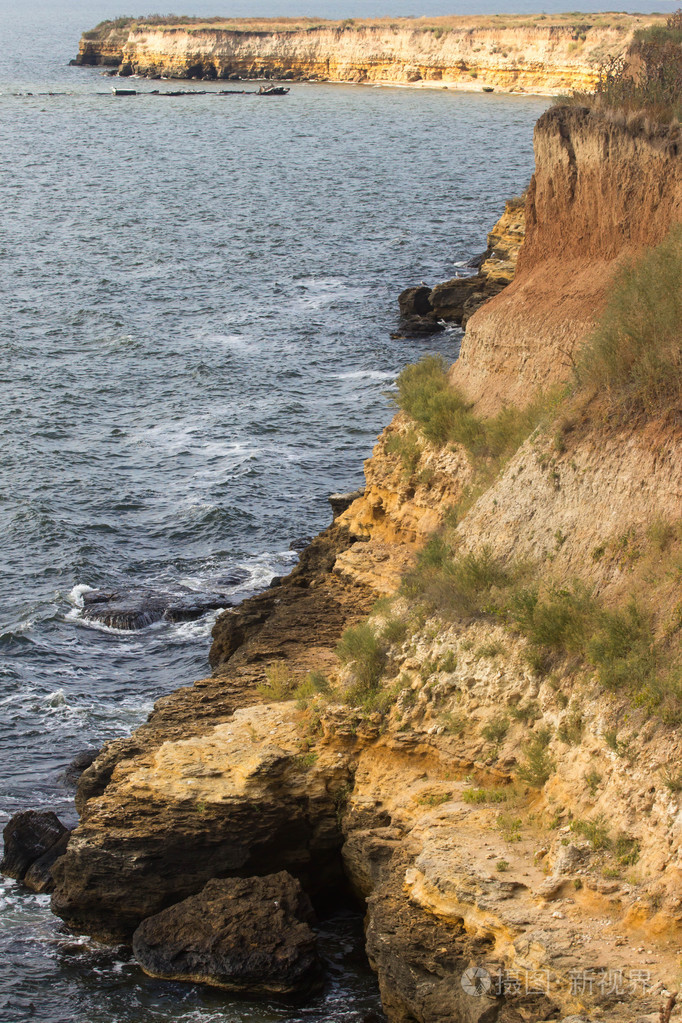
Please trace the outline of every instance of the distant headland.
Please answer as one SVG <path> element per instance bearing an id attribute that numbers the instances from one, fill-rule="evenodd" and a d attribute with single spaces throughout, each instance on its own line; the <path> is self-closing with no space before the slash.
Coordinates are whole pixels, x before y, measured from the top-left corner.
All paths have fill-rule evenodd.
<path id="1" fill-rule="evenodd" d="M 203 19 L 183 17 L 122 18 L 103 22 L 82 36 L 75 64 L 115 68 L 121 76 L 138 75 L 155 78 L 243 80 L 250 79 L 360 83 L 552 95 L 573 90 L 591 91 L 597 84 L 600 68 L 607 57 L 624 55 L 636 31 L 664 22 L 664 15 L 592 14 L 572 13 L 556 15 L 416 18 L 330 21 L 310 18 L 284 19 Z"/>

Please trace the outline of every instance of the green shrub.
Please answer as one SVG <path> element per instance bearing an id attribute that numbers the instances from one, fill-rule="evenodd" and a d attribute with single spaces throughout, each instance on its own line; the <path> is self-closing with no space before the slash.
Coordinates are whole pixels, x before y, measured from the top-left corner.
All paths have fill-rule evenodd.
<path id="1" fill-rule="evenodd" d="M 640 853 L 640 844 L 638 840 L 625 834 L 618 835 L 613 843 L 613 851 L 619 863 L 623 866 L 629 866 L 633 865 L 638 861 Z"/>
<path id="2" fill-rule="evenodd" d="M 385 641 L 390 644 L 400 644 L 405 640 L 408 630 L 408 625 L 403 619 L 392 616 L 386 619 L 382 632 L 382 636 Z"/>
<path id="3" fill-rule="evenodd" d="M 642 693 L 650 687 L 656 674 L 657 666 L 656 650 L 652 625 L 633 600 L 624 611 L 602 612 L 595 636 L 587 643 L 586 654 L 597 668 L 600 681 L 610 690 L 625 690 L 634 694 Z"/>
<path id="4" fill-rule="evenodd" d="M 434 445 L 461 444 L 473 455 L 500 460 L 513 454 L 541 420 L 547 408 L 556 398 L 542 398 L 522 410 L 512 407 L 505 407 L 495 416 L 489 419 L 478 418 L 471 412 L 472 406 L 449 382 L 446 363 L 441 356 L 429 355 L 416 364 L 408 365 L 397 378 L 397 391 L 392 397 L 396 405 L 408 414 L 420 427 L 425 437 Z"/>
<path id="5" fill-rule="evenodd" d="M 558 737 L 568 745 L 577 745 L 581 740 L 584 725 L 582 715 L 577 711 L 573 711 L 564 718 L 557 731 Z"/>
<path id="6" fill-rule="evenodd" d="M 325 675 L 318 670 L 309 672 L 305 679 L 296 687 L 293 694 L 298 703 L 299 707 L 304 708 L 314 696 L 319 694 L 328 695 L 331 689 L 329 681 Z"/>
<path id="7" fill-rule="evenodd" d="M 592 105 L 610 112 L 616 110 L 645 115 L 659 123 L 670 122 L 682 114 L 682 15 L 679 11 L 668 18 L 666 26 L 656 25 L 636 31 L 626 55 L 607 55 L 600 66 L 598 83 L 594 95 L 578 92 L 566 97 L 558 97 L 559 102 L 577 103 L 581 105 Z M 584 34 L 580 33 L 579 38 L 584 39 Z"/>
<path id="8" fill-rule="evenodd" d="M 538 704 L 535 700 L 529 700 L 527 703 L 508 708 L 511 717 L 526 724 L 532 724 L 542 715 Z"/>
<path id="9" fill-rule="evenodd" d="M 499 641 L 490 641 L 479 646 L 475 652 L 475 656 L 480 659 L 488 658 L 489 659 L 493 659 L 500 655 L 504 650 L 504 644 Z"/>
<path id="10" fill-rule="evenodd" d="M 602 781 L 602 775 L 593 768 L 591 768 L 590 771 L 585 773 L 584 778 L 592 796 L 595 795 L 598 788 Z"/>
<path id="11" fill-rule="evenodd" d="M 492 789 L 488 790 L 480 788 L 469 788 L 462 791 L 462 798 L 464 802 L 475 805 L 491 803 L 500 803 L 508 800 L 505 791 Z"/>
<path id="12" fill-rule="evenodd" d="M 587 590 L 578 583 L 568 588 L 554 587 L 541 596 L 537 588 L 521 590 L 512 594 L 507 607 L 510 619 L 534 647 L 564 653 L 582 653 L 588 638 L 593 630 L 598 610 L 597 605 Z"/>
<path id="13" fill-rule="evenodd" d="M 492 598 L 492 592 L 508 585 L 511 577 L 502 560 L 496 556 L 488 545 L 477 552 L 456 555 L 442 537 L 433 539 L 420 554 L 415 568 L 405 576 L 403 583 L 403 592 L 409 597 L 421 597 L 428 606 L 441 613 L 457 617 L 475 616 L 491 612 L 496 606 Z"/>
<path id="14" fill-rule="evenodd" d="M 577 366 L 579 386 L 605 398 L 611 414 L 625 419 L 637 415 L 654 416 L 671 409 L 680 410 L 682 399 L 682 291 L 679 285 L 682 275 L 682 226 L 676 224 L 662 243 L 620 269 L 612 288 L 609 300 L 593 337 L 583 350 Z"/>
<path id="15" fill-rule="evenodd" d="M 387 662 L 387 655 L 385 647 L 375 634 L 371 626 L 366 622 L 345 631 L 336 649 L 336 653 L 343 664 L 350 664 L 356 682 L 346 691 L 346 698 L 349 703 L 356 704 L 371 696 L 378 687 Z"/>
<path id="16" fill-rule="evenodd" d="M 570 827 L 571 831 L 584 837 L 589 841 L 593 848 L 598 851 L 607 849 L 611 847 L 612 843 L 608 830 L 604 822 L 604 818 L 601 815 L 590 821 L 578 819 L 571 822 Z"/>
<path id="17" fill-rule="evenodd" d="M 504 715 L 497 715 L 486 725 L 481 730 L 481 735 L 489 742 L 497 744 L 501 742 L 506 736 L 510 725 L 509 719 Z"/>
<path id="18" fill-rule="evenodd" d="M 671 793 L 677 793 L 682 791 L 682 769 L 674 765 L 668 765 L 660 771 L 662 780 Z"/>
<path id="19" fill-rule="evenodd" d="M 550 755 L 547 748 L 551 740 L 551 731 L 547 728 L 541 728 L 524 746 L 526 762 L 518 771 L 519 777 L 533 787 L 539 788 L 543 787 L 555 769 L 556 763 Z"/>
<path id="20" fill-rule="evenodd" d="M 447 673 L 453 673 L 457 667 L 457 658 L 454 650 L 450 649 L 442 657 L 438 665 L 438 670 Z"/>
<path id="21" fill-rule="evenodd" d="M 441 720 L 446 733 L 454 735 L 458 737 L 462 737 L 466 731 L 467 723 L 467 717 L 462 713 L 447 712 L 442 715 Z"/>
<path id="22" fill-rule="evenodd" d="M 410 430 L 404 434 L 393 434 L 386 440 L 385 449 L 388 454 L 395 455 L 400 459 L 404 473 L 409 477 L 415 472 L 421 457 L 422 449 L 415 430 Z"/>
<path id="23" fill-rule="evenodd" d="M 281 661 L 272 663 L 266 667 L 265 672 L 266 682 L 257 685 L 257 692 L 267 700 L 275 702 L 293 699 L 296 685 L 295 680 L 285 662 Z"/>
<path id="24" fill-rule="evenodd" d="M 504 812 L 498 815 L 496 822 L 497 828 L 504 840 L 510 843 L 521 841 L 521 832 L 522 822 L 521 818 L 514 817 L 512 814 Z"/>

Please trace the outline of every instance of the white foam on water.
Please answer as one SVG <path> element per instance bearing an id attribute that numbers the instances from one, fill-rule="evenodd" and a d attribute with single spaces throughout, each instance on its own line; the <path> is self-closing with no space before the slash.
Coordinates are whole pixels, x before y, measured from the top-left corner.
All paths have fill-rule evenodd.
<path id="1" fill-rule="evenodd" d="M 396 379 L 397 371 L 389 371 L 354 370 L 356 371 L 343 372 L 330 375 L 332 379 L 353 381 L 351 380 L 388 381 L 392 381 Z"/>
<path id="2" fill-rule="evenodd" d="M 61 736 L 68 732 L 84 733 L 91 729 L 99 736 L 111 736 L 130 729 L 145 719 L 153 707 L 153 700 L 148 697 L 134 696 L 104 700 L 83 693 L 69 694 L 67 690 L 60 688 L 48 691 L 36 684 L 25 684 L 18 690 L 0 699 L 0 716 L 9 723 L 15 724 L 22 720 L 31 727 L 39 727 L 51 734 L 55 732 Z"/>
<path id="3" fill-rule="evenodd" d="M 83 597 L 85 593 L 94 591 L 94 587 L 92 587 L 87 584 L 76 584 L 66 597 L 76 608 L 82 608 L 84 605 Z"/>
<path id="4" fill-rule="evenodd" d="M 339 278 L 308 278 L 296 282 L 297 289 L 304 289 L 305 294 L 300 294 L 293 299 L 292 304 L 295 309 L 318 310 L 328 307 L 339 301 L 347 301 L 358 300 L 371 293 L 369 288 L 357 285 L 351 285 Z"/>
<path id="5" fill-rule="evenodd" d="M 204 616 L 193 621 L 178 623 L 174 624 L 172 631 L 174 637 L 182 642 L 199 640 L 209 637 L 217 618 L 226 608 L 219 608 L 206 613 Z"/>

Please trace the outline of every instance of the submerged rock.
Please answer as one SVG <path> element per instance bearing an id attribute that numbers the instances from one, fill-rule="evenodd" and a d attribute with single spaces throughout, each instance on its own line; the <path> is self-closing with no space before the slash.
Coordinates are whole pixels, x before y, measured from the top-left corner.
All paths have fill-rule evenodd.
<path id="1" fill-rule="evenodd" d="M 34 891 L 50 891 L 54 886 L 50 869 L 53 863 L 64 853 L 70 832 L 53 811 L 39 811 L 29 810 L 14 814 L 3 830 L 4 855 L 0 865 L 0 872 L 6 876 L 22 881 Z"/>
<path id="2" fill-rule="evenodd" d="M 122 594 L 115 591 L 92 590 L 83 594 L 83 609 L 81 615 L 83 619 L 98 622 L 109 627 L 129 631 L 136 631 L 162 620 L 174 622 L 195 620 L 212 610 L 233 606 L 233 602 L 223 593 L 202 594 L 190 593 L 185 595 L 141 593 Z"/>
<path id="3" fill-rule="evenodd" d="M 285 871 L 263 877 L 212 879 L 199 893 L 143 921 L 133 935 L 133 953 L 145 972 L 154 977 L 203 983 L 251 996 L 289 996 L 309 991 L 319 983 L 321 975 L 315 935 L 310 926 L 313 919 L 312 907 L 299 882 Z"/>

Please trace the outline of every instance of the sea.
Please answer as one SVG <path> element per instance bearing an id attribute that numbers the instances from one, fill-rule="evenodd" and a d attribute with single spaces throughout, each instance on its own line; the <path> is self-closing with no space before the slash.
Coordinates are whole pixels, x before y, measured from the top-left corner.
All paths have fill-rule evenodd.
<path id="1" fill-rule="evenodd" d="M 70 67 L 82 31 L 125 11 L 88 0 L 0 2 L 0 827 L 19 809 L 54 809 L 69 826 L 77 819 L 64 771 L 75 754 L 132 731 L 162 695 L 209 673 L 207 657 L 216 611 L 190 623 L 158 623 L 133 634 L 87 623 L 80 614 L 87 589 L 181 593 L 219 590 L 236 602 L 294 566 L 301 543 L 330 522 L 329 494 L 362 486 L 362 464 L 392 412 L 388 394 L 401 367 L 432 350 L 456 359 L 462 334 L 455 328 L 425 339 L 397 337 L 397 294 L 408 285 L 446 280 L 480 251 L 507 198 L 523 192 L 533 170 L 532 125 L 550 102 L 545 98 L 344 85 L 294 84 L 285 98 L 215 95 L 221 83 L 189 85 L 209 94 L 163 99 L 147 94 L 160 83 L 136 82 L 141 95 L 116 99 L 102 70 Z M 351 915 L 325 923 L 321 936 L 330 977 L 323 995 L 305 1009 L 236 1001 L 199 987 L 150 980 L 126 952 L 68 933 L 49 910 L 49 899 L 0 878 L 0 1023 L 232 1023 L 359 1022 L 379 1006 L 376 983 L 360 951 L 360 921 Z M 189 3 L 176 13 L 343 16 L 467 12 L 463 4 L 360 4 Z M 476 10 L 534 10 L 536 4 L 499 4 Z"/>

